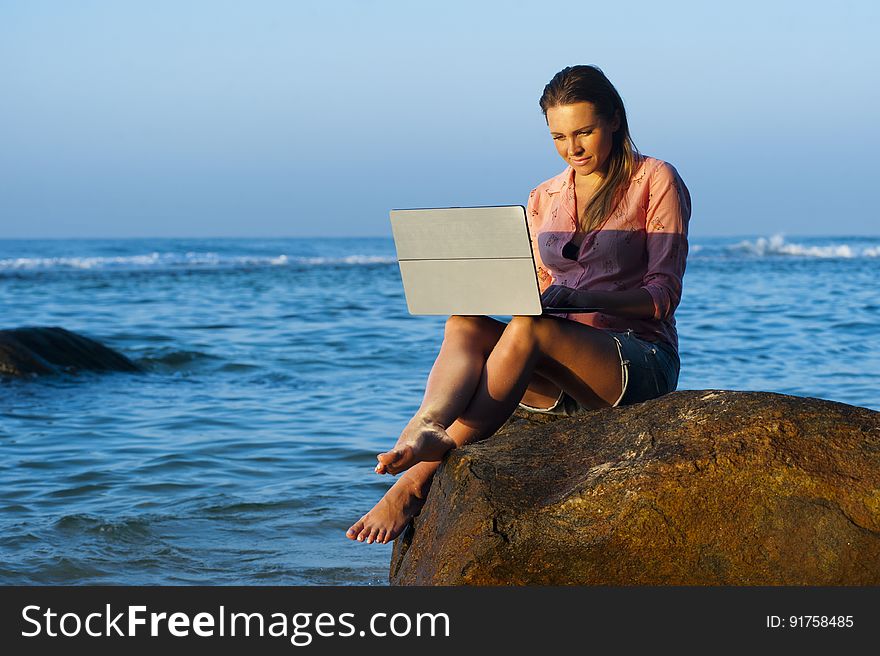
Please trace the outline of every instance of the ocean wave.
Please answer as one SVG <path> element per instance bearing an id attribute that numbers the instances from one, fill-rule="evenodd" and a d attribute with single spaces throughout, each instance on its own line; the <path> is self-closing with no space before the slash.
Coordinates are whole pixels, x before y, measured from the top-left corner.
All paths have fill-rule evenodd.
<path id="1" fill-rule="evenodd" d="M 105 270 L 216 268 L 295 266 L 300 265 L 321 266 L 389 264 L 398 262 L 395 257 L 356 254 L 342 257 L 314 257 L 279 255 L 275 256 L 223 255 L 213 252 L 188 252 L 184 253 L 170 252 L 154 252 L 146 254 L 119 256 L 67 257 L 28 257 L 0 259 L 0 271 L 59 270 Z"/>
<path id="2" fill-rule="evenodd" d="M 298 262 L 302 264 L 325 265 L 351 264 L 352 265 L 375 264 L 386 264 L 397 263 L 396 257 L 382 256 L 351 255 L 343 258 L 314 257 L 310 258 L 297 258 Z"/>
<path id="3" fill-rule="evenodd" d="M 168 349 L 146 354 L 136 358 L 135 361 L 141 366 L 147 369 L 158 367 L 179 368 L 206 360 L 213 360 L 221 359 L 217 356 L 212 354 L 199 351 Z"/>
<path id="4" fill-rule="evenodd" d="M 787 242 L 782 234 L 777 234 L 767 238 L 761 237 L 753 241 L 745 240 L 728 248 L 734 251 L 761 257 L 770 256 L 788 256 L 822 258 L 840 258 L 849 259 L 865 257 L 880 257 L 880 246 L 856 246 L 844 243 L 808 245 L 799 243 Z"/>
<path id="5" fill-rule="evenodd" d="M 108 520 L 89 514 L 74 514 L 63 516 L 55 522 L 55 528 L 66 532 L 96 534 L 103 534 L 109 537 L 138 540 L 144 538 L 149 534 L 153 518 L 148 516 L 125 518 L 114 520 Z"/>

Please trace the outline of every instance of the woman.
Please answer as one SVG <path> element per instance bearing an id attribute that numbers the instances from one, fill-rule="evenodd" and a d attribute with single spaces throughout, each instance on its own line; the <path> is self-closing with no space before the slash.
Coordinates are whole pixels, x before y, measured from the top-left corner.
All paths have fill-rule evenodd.
<path id="1" fill-rule="evenodd" d="M 378 455 L 378 474 L 404 473 L 373 508 L 349 529 L 346 536 L 360 541 L 386 543 L 398 535 L 422 507 L 434 473 L 447 450 L 493 435 L 518 407 L 534 412 L 570 415 L 599 408 L 641 402 L 675 390 L 680 367 L 674 312 L 680 299 L 686 261 L 690 195 L 674 168 L 661 160 L 641 155 L 631 141 L 624 106 L 615 88 L 596 66 L 573 66 L 558 72 L 546 87 L 539 103 L 558 153 L 568 165 L 565 171 L 532 189 L 526 210 L 544 306 L 602 307 L 602 312 L 560 315 L 516 316 L 507 324 L 485 316 L 449 316 L 442 345 L 428 379 L 423 402 L 391 451 Z"/>

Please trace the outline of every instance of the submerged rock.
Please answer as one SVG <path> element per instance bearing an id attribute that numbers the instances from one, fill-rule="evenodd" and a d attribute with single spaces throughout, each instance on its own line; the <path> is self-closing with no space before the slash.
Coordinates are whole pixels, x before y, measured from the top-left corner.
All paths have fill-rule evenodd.
<path id="1" fill-rule="evenodd" d="M 79 370 L 116 371 L 140 371 L 139 367 L 125 356 L 91 339 L 59 327 L 25 327 L 14 329 L 0 330 L 0 375 L 17 376 L 60 373 L 65 372 L 72 373 Z"/>
<path id="2" fill-rule="evenodd" d="M 819 399 L 767 393 L 706 390 L 677 392 L 644 403 L 558 419 L 518 413 L 490 439 L 452 451 L 436 475 L 426 503 L 415 523 L 395 541 L 390 571 L 393 585 L 880 585 L 880 412 Z"/>

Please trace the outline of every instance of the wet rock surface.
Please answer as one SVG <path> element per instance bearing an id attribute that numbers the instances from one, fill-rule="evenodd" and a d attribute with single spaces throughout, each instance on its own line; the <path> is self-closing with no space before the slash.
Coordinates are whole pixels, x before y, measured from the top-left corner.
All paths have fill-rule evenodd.
<path id="1" fill-rule="evenodd" d="M 518 412 L 491 439 L 452 451 L 436 475 L 427 502 L 411 527 L 394 542 L 389 582 L 406 585 L 880 585 L 880 412 L 819 399 L 758 392 L 706 390 L 676 392 L 644 403 L 562 419 Z"/>
<path id="2" fill-rule="evenodd" d="M 125 356 L 92 339 L 59 327 L 23 327 L 14 329 L 0 330 L 0 376 L 27 376 L 66 373 L 75 373 L 80 370 L 103 371 L 140 371 L 139 367 Z"/>

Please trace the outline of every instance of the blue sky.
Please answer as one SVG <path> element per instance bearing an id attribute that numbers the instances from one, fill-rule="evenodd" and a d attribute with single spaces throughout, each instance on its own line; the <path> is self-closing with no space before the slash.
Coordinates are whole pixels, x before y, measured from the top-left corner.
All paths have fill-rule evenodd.
<path id="1" fill-rule="evenodd" d="M 544 84 L 563 66 L 580 63 L 599 64 L 624 97 L 634 138 L 641 151 L 675 164 L 694 200 L 691 235 L 879 234 L 873 155 L 880 144 L 880 50 L 876 44 L 880 3 L 872 2 L 607 2 L 289 2 L 153 1 L 147 2 L 5 0 L 0 5 L 0 237 L 390 236 L 389 208 L 524 203 L 532 186 L 562 170 L 537 103 Z"/>

